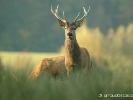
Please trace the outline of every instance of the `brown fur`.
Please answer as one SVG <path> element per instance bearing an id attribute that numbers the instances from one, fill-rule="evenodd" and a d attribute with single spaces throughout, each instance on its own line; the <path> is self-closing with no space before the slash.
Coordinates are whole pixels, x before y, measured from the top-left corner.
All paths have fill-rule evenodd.
<path id="1" fill-rule="evenodd" d="M 51 5 L 51 11 L 55 16 L 58 19 L 59 25 L 63 27 L 65 31 L 65 38 L 66 36 L 65 43 L 65 47 L 66 53 L 65 57 L 63 56 L 51 58 L 45 58 L 38 63 L 38 64 L 31 73 L 28 79 L 33 79 L 38 77 L 45 71 L 55 76 L 66 73 L 67 71 L 68 77 L 71 70 L 86 68 L 90 69 L 92 66 L 92 64 L 90 58 L 89 52 L 84 48 L 80 48 L 78 44 L 76 39 L 75 30 L 82 25 L 84 17 L 88 14 L 89 10 L 86 12 L 84 8 L 84 13 L 85 13 L 83 17 L 79 20 L 77 20 L 79 14 L 76 18 L 73 23 L 70 24 L 66 19 L 64 15 L 65 20 L 60 18 L 58 15 L 57 10 L 58 12 L 58 5 L 55 13 L 53 10 Z"/>
<path id="2" fill-rule="evenodd" d="M 36 66 L 32 72 L 31 73 L 28 79 L 28 80 L 37 78 L 44 72 L 46 72 L 52 74 L 53 76 L 62 75 L 60 74 L 65 74 L 66 72 L 65 65 L 64 61 L 65 63 L 65 57 L 63 56 L 58 56 L 60 57 L 46 58 L 42 59 Z"/>
<path id="3" fill-rule="evenodd" d="M 77 70 L 81 69 L 85 69 L 83 68 L 90 69 L 92 66 L 92 62 L 91 62 L 89 53 L 86 48 L 83 48 L 79 47 L 79 46 L 76 40 L 76 36 L 75 39 L 71 40 L 71 39 L 66 38 L 65 43 L 65 48 L 66 52 L 65 59 L 65 66 L 67 71 L 68 77 L 70 72 L 75 70 L 76 68 L 76 70 L 79 69 Z"/>
<path id="4" fill-rule="evenodd" d="M 90 8 L 89 6 L 89 10 L 88 8 L 87 12 L 83 6 L 84 13 L 83 18 L 82 16 L 79 20 L 78 18 L 80 13 L 79 12 L 74 21 L 75 22 L 69 23 L 67 20 L 63 11 L 63 17 L 65 18 L 60 18 L 58 15 L 58 5 L 57 8 L 54 13 L 54 11 L 53 10 L 51 5 L 51 11 L 55 16 L 58 20 L 59 25 L 64 28 L 65 32 L 65 48 L 66 52 L 65 59 L 65 65 L 67 72 L 68 76 L 71 70 L 79 69 L 84 68 L 86 68 L 90 69 L 92 66 L 92 62 L 91 62 L 89 53 L 86 48 L 83 48 L 79 47 L 78 43 L 77 42 L 76 37 L 75 30 L 83 24 L 84 19 L 87 15 L 89 12 Z"/>

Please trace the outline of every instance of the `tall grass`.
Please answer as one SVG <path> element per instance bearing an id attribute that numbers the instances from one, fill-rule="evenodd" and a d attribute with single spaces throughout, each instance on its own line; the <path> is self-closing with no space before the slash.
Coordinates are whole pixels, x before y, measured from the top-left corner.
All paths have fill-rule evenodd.
<path id="1" fill-rule="evenodd" d="M 98 99 L 105 100 L 112 100 L 112 99 L 111 97 L 105 98 L 104 97 L 100 98 L 99 95 L 102 94 L 132 94 L 133 92 L 133 83 L 131 75 L 132 75 L 132 71 L 130 70 L 129 69 L 127 73 L 124 69 L 117 69 L 117 71 L 113 71 L 107 68 L 105 68 L 98 66 L 94 61 L 94 65 L 90 72 L 85 73 L 81 73 L 77 78 L 77 73 L 73 73 L 68 79 L 65 75 L 63 78 L 59 78 L 55 79 L 51 77 L 49 77 L 45 74 L 37 80 L 27 83 L 25 83 L 29 72 L 31 72 L 25 67 L 21 66 L 22 70 L 18 70 L 6 69 L 0 71 L 2 71 L 0 83 L 0 100 L 54 100 L 90 100 L 88 99 L 95 100 L 100 100 Z M 114 99 L 121 100 L 127 100 L 127 98 L 112 98 Z M 131 99 L 129 97 L 128 100 Z"/>
<path id="2" fill-rule="evenodd" d="M 132 51 L 133 35 L 133 24 L 130 24 L 126 27 L 122 26 L 118 27 L 118 29 L 117 30 L 109 29 L 108 33 L 106 36 L 102 34 L 98 28 L 92 29 L 88 28 L 85 24 L 78 30 L 77 31 L 77 39 L 80 45 L 85 47 L 89 50 L 91 57 L 93 61 L 93 66 L 91 70 L 86 72 L 76 72 L 71 74 L 69 79 L 65 76 L 59 77 L 56 79 L 47 75 L 46 73 L 41 77 L 37 80 L 26 83 L 27 78 L 33 67 L 32 59 L 26 56 L 26 58 L 21 57 L 16 59 L 16 63 L 14 60 L 14 64 L 10 64 L 4 65 L 1 58 L 0 62 L 0 100 L 56 100 L 110 100 L 132 100 L 133 98 L 133 97 L 110 97 L 111 95 L 120 94 L 123 96 L 126 96 L 126 94 L 133 94 L 133 69 L 132 67 L 133 63 L 132 59 L 133 59 Z M 63 47 L 61 52 L 62 54 L 63 52 Z M 104 97 L 104 96 L 108 96 L 109 97 Z M 101 95 L 102 93 L 102 97 L 100 97 Z M 16 66 L 14 67 L 11 66 Z"/>

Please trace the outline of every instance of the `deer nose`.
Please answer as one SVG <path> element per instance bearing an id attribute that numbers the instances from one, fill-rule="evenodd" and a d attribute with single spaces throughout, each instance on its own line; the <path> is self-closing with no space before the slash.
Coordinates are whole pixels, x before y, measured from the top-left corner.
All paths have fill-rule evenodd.
<path id="1" fill-rule="evenodd" d="M 70 32 L 66 34 L 69 36 L 72 36 L 72 33 Z"/>

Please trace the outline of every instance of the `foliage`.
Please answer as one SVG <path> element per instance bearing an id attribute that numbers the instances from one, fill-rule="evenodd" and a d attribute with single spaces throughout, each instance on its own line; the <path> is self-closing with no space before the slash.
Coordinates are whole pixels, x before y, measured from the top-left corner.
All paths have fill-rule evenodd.
<path id="1" fill-rule="evenodd" d="M 115 55 L 119 57 L 120 56 L 125 56 L 132 57 L 133 53 L 132 54 L 133 48 L 132 49 L 133 38 L 133 25 L 132 23 L 130 24 L 126 27 L 125 27 L 122 25 L 119 26 L 116 30 L 116 31 L 112 28 L 111 27 L 108 31 L 108 33 L 107 35 L 103 35 L 103 34 L 98 27 L 96 28 L 88 28 L 86 24 L 86 23 L 81 27 L 83 28 L 80 28 L 76 31 L 77 39 L 78 42 L 81 47 L 82 47 L 82 46 L 87 48 L 91 55 L 96 58 L 98 57 L 102 57 L 110 55 Z M 64 52 L 64 50 L 62 46 L 61 52 Z"/>
<path id="2" fill-rule="evenodd" d="M 133 71 L 133 67 L 132 69 L 133 61 L 132 63 L 133 56 L 132 52 L 133 34 L 133 24 L 130 24 L 126 27 L 122 26 L 122 25 L 117 28 L 116 31 L 112 28 L 110 28 L 107 35 L 103 35 L 99 28 L 88 28 L 86 24 L 85 23 L 82 27 L 77 30 L 77 39 L 80 45 L 86 47 L 89 51 L 93 62 L 93 66 L 91 70 L 87 71 L 86 73 L 81 71 L 77 73 L 75 72 L 70 75 L 70 79 L 65 76 L 55 78 L 48 76 L 45 72 L 43 76 L 38 79 L 34 81 L 28 82 L 26 82 L 28 76 L 33 69 L 30 57 L 23 54 L 25 53 L 21 53 L 24 55 L 24 58 L 17 58 L 13 65 L 9 64 L 5 66 L 2 62 L 2 59 L 4 59 L 4 55 L 3 57 L 0 61 L 0 100 L 9 100 L 7 99 L 14 100 L 45 100 L 43 99 L 50 100 L 90 100 L 113 100 L 132 100 L 132 97 L 123 97 L 127 94 L 133 95 L 133 77 L 132 79 Z M 111 95 L 115 95 L 118 94 L 122 95 L 122 97 L 110 97 Z M 63 52 L 63 47 L 61 53 L 62 54 Z M 98 97 L 101 95 L 102 93 L 102 97 Z M 108 96 L 109 97 L 104 97 L 104 96 Z M 42 54 L 38 55 L 41 56 Z"/>
<path id="3" fill-rule="evenodd" d="M 119 69 L 115 70 L 111 70 L 107 68 L 98 66 L 98 63 L 93 62 L 93 67 L 89 72 L 85 73 L 80 73 L 78 77 L 76 73 L 71 74 L 70 79 L 65 76 L 64 77 L 55 79 L 51 77 L 50 79 L 47 75 L 48 74 L 44 74 L 44 76 L 34 81 L 25 83 L 29 72 L 29 64 L 27 68 L 27 64 L 23 66 L 21 66 L 23 62 L 21 62 L 19 67 L 23 68 L 21 69 L 16 69 L 18 70 L 12 69 L 6 69 L 2 70 L 1 78 L 0 83 L 0 100 L 9 100 L 7 99 L 14 100 L 30 100 L 28 99 L 37 100 L 45 100 L 43 99 L 50 100 L 84 100 L 82 99 L 87 100 L 89 99 L 94 100 L 112 100 L 111 96 L 107 98 L 104 97 L 100 98 L 100 94 L 104 95 L 107 94 L 132 94 L 133 90 L 133 81 L 132 76 L 131 78 L 133 68 L 132 67 L 130 71 L 129 68 L 127 73 L 125 69 L 121 69 L 120 67 L 129 67 L 130 65 L 128 66 L 122 63 L 124 61 L 118 61 L 117 64 L 111 64 L 107 66 L 110 67 L 114 67 L 119 66 Z M 121 98 L 112 98 L 114 99 L 119 100 L 127 100 L 127 98 L 123 97 L 119 97 Z M 128 96 L 128 100 L 132 99 Z"/>
<path id="4" fill-rule="evenodd" d="M 58 3 L 59 5 L 60 3 L 59 12 L 60 17 L 63 10 L 64 12 L 65 10 L 65 14 L 68 20 L 68 21 L 72 22 L 78 13 L 78 12 L 82 12 L 80 18 L 83 14 L 83 10 L 82 8 L 83 6 L 87 9 L 89 5 L 91 8 L 90 12 L 86 19 L 88 20 L 88 23 L 91 28 L 99 27 L 102 32 L 102 33 L 106 34 L 108 29 L 111 27 L 115 29 L 121 24 L 125 25 L 125 26 L 132 22 L 133 22 L 133 14 L 132 10 L 133 8 L 132 3 L 133 5 L 133 0 L 86 0 L 78 1 L 78 5 L 76 0 L 66 0 L 68 1 L 60 0 L 53 1 L 45 0 L 0 0 L 0 31 L 0 50 L 2 51 L 6 50 L 7 51 L 24 51 L 49 52 L 58 51 L 60 46 L 63 45 L 64 41 L 64 33 L 60 26 L 57 23 L 57 19 L 51 14 L 50 10 L 50 6 L 53 5 L 54 10 Z"/>
<path id="5" fill-rule="evenodd" d="M 0 53 L 0 57 L 3 59 L 1 60 L 2 62 L 5 66 L 16 67 L 16 64 L 18 64 L 22 62 L 20 61 L 29 62 L 35 66 L 35 65 L 40 59 L 54 57 L 62 55 L 59 53 L 54 53 L 50 52 L 52 53 L 46 52 L 48 53 L 44 52 L 46 53 L 42 52 L 9 52 L 1 51 Z"/>

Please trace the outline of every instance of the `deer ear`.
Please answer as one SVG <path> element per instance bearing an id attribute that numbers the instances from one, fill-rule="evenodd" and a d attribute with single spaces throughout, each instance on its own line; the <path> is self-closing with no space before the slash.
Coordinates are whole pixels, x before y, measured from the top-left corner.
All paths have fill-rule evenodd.
<path id="1" fill-rule="evenodd" d="M 58 22 L 60 26 L 65 27 L 65 23 L 59 19 L 58 18 Z"/>
<path id="2" fill-rule="evenodd" d="M 76 26 L 79 27 L 83 24 L 83 20 L 83 19 L 76 22 Z"/>

